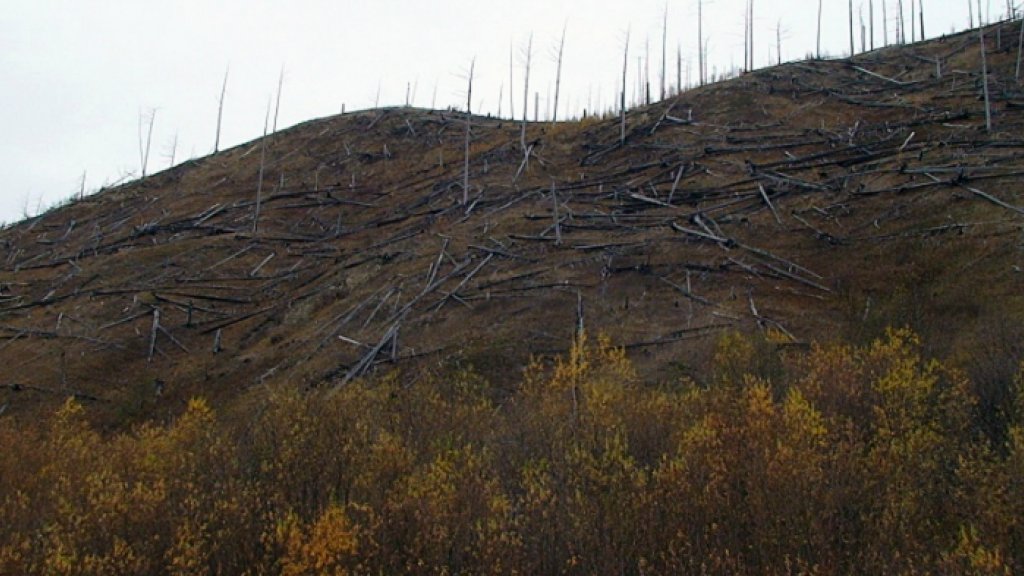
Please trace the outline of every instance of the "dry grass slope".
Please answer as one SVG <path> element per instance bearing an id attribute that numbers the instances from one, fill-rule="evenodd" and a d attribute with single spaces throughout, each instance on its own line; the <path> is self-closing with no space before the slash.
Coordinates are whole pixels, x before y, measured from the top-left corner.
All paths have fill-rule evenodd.
<path id="1" fill-rule="evenodd" d="M 960 352 L 965 367 L 1005 375 L 1007 368 L 972 364 L 982 341 L 1012 342 L 1023 315 L 1024 94 L 1014 79 L 1014 47 L 988 34 L 995 127 L 985 132 L 977 37 L 965 33 L 911 46 L 879 50 L 847 60 L 811 61 L 766 69 L 629 112 L 626 143 L 620 146 L 617 119 L 527 126 L 531 156 L 524 166 L 517 124 L 494 118 L 473 118 L 469 204 L 462 205 L 462 116 L 456 112 L 388 108 L 315 120 L 270 136 L 258 232 L 253 225 L 261 142 L 253 142 L 114 188 L 0 231 L 0 402 L 8 416 L 52 409 L 70 394 L 95 405 L 111 425 L 181 413 L 186 399 L 201 394 L 218 406 L 257 384 L 336 387 L 381 365 L 416 367 L 472 366 L 497 381 L 518 382 L 518 367 L 530 356 L 565 350 L 582 309 L 586 328 L 626 347 L 641 373 L 656 379 L 688 375 L 700 380 L 714 341 L 724 330 L 763 331 L 779 347 L 840 338 L 866 343 L 890 325 L 910 325 L 935 353 Z M 1005 23 L 1000 37 L 1016 39 L 1018 23 Z M 999 319 L 1011 335 L 991 335 Z"/>

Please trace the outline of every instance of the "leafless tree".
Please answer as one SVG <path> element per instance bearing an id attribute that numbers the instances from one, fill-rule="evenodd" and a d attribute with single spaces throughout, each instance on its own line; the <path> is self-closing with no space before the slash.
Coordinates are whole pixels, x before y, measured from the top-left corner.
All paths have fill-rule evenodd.
<path id="1" fill-rule="evenodd" d="M 222 120 L 225 96 L 229 73 L 229 67 L 227 67 L 224 76 L 219 100 L 215 140 L 214 154 L 219 151 L 219 144 L 221 132 Z"/>
<path id="2" fill-rule="evenodd" d="M 848 0 L 849 12 L 849 34 L 850 54 L 851 58 L 855 54 L 854 31 L 854 21 L 853 0 Z"/>
<path id="3" fill-rule="evenodd" d="M 755 68 L 754 59 L 754 4 L 753 0 L 748 0 L 748 46 L 749 56 L 748 60 L 749 64 L 749 70 L 753 70 Z"/>
<path id="4" fill-rule="evenodd" d="M 271 133 L 276 133 L 277 131 L 278 119 L 283 85 L 284 65 L 282 64 L 279 74 L 279 79 L 277 89 L 276 100 L 274 112 L 273 123 Z"/>
<path id="5" fill-rule="evenodd" d="M 682 76 L 682 61 L 681 46 L 677 43 L 677 57 L 676 70 L 677 74 L 676 93 L 680 93 L 683 91 Z"/>
<path id="6" fill-rule="evenodd" d="M 875 48 L 875 44 L 874 23 L 875 19 L 874 14 L 874 0 L 869 0 L 869 27 L 870 49 L 872 52 Z"/>
<path id="7" fill-rule="evenodd" d="M 145 179 L 147 172 L 147 168 L 153 129 L 155 119 L 156 109 L 151 109 L 148 118 L 148 128 L 146 132 L 145 140 L 143 140 L 143 133 L 144 115 L 140 109 L 138 117 L 138 140 L 141 169 L 141 177 Z"/>
<path id="8" fill-rule="evenodd" d="M 513 119 L 515 118 L 514 103 L 514 84 L 513 80 L 514 70 L 514 48 L 512 43 L 510 43 L 509 60 L 509 117 Z"/>
<path id="9" fill-rule="evenodd" d="M 175 165 L 176 151 L 177 146 L 178 142 L 178 133 L 176 132 L 173 137 L 170 150 L 169 157 L 169 167 L 173 167 Z"/>
<path id="10" fill-rule="evenodd" d="M 916 42 L 916 15 L 915 4 L 914 0 L 910 0 L 910 13 L 911 35 L 911 43 Z"/>
<path id="11" fill-rule="evenodd" d="M 925 33 L 923 0 L 918 0 L 919 28 L 920 36 L 920 40 L 923 41 L 925 40 Z"/>
<path id="12" fill-rule="evenodd" d="M 781 18 L 777 22 L 776 30 L 777 50 L 777 64 L 781 65 L 782 61 L 781 54 Z"/>
<path id="13" fill-rule="evenodd" d="M 464 177 L 463 184 L 463 193 L 462 206 L 468 205 L 469 183 L 470 146 L 471 134 L 471 124 L 472 114 L 471 109 L 472 87 L 475 65 L 475 57 L 471 62 L 468 79 L 465 131 Z"/>
<path id="14" fill-rule="evenodd" d="M 567 23 L 563 27 L 561 38 L 559 45 L 557 61 L 557 67 L 555 83 L 555 90 L 553 106 L 553 110 L 551 118 L 552 123 L 557 122 L 558 107 L 560 92 L 561 78 L 565 40 Z"/>
<path id="15" fill-rule="evenodd" d="M 524 76 L 524 93 L 523 112 L 521 128 L 521 145 L 525 155 L 527 150 L 526 143 L 526 126 L 528 119 L 529 76 L 532 53 L 532 42 L 533 34 L 531 33 L 528 42 L 526 53 L 526 64 Z"/>
<path id="16" fill-rule="evenodd" d="M 628 52 L 630 37 L 630 31 L 628 28 L 627 31 L 624 48 L 622 79 L 620 98 L 620 144 L 625 144 L 626 113 L 626 91 L 628 60 Z"/>
<path id="17" fill-rule="evenodd" d="M 664 8 L 662 42 L 662 64 L 660 88 L 660 100 L 665 100 L 666 96 L 667 70 L 667 33 L 668 11 L 668 5 L 666 1 Z"/>
<path id="18" fill-rule="evenodd" d="M 820 59 L 822 55 L 821 52 L 821 28 L 822 20 L 823 0 L 818 0 L 817 25 L 817 31 L 816 54 L 817 58 Z"/>
<path id="19" fill-rule="evenodd" d="M 699 82 L 702 87 L 705 83 L 705 61 L 702 22 L 702 0 L 698 0 L 698 17 L 697 21 L 698 27 L 698 55 L 699 75 L 700 77 Z"/>
<path id="20" fill-rule="evenodd" d="M 255 204 L 253 222 L 253 234 L 258 233 L 258 227 L 262 196 L 262 190 L 266 158 L 266 149 L 267 137 L 270 114 L 270 99 L 268 98 L 263 131 L 263 137 L 261 141 L 261 153 Z"/>
<path id="21" fill-rule="evenodd" d="M 905 44 L 906 42 L 904 12 L 903 4 L 902 0 L 898 0 L 897 5 L 899 13 L 898 24 L 898 44 Z"/>
<path id="22" fill-rule="evenodd" d="M 882 0 L 882 15 L 883 37 L 883 46 L 888 46 L 887 20 L 887 9 L 886 0 Z"/>

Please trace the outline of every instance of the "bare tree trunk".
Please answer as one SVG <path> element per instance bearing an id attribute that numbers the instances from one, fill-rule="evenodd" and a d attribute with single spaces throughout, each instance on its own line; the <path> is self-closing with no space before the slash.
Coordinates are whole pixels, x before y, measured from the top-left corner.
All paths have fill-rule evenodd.
<path id="1" fill-rule="evenodd" d="M 677 45 L 677 83 L 676 90 L 677 94 L 683 92 L 682 75 L 682 67 L 681 46 Z"/>
<path id="2" fill-rule="evenodd" d="M 849 33 L 850 55 L 851 59 L 855 53 L 854 30 L 854 23 L 853 0 L 848 0 L 849 12 Z"/>
<path id="3" fill-rule="evenodd" d="M 888 46 L 887 21 L 887 11 L 886 0 L 882 0 L 882 15 L 883 37 L 883 46 Z"/>
<path id="4" fill-rule="evenodd" d="M 552 116 L 551 119 L 552 123 L 557 122 L 558 107 L 560 92 L 560 84 L 563 60 L 563 55 L 566 31 L 566 24 L 563 28 L 558 54 L 557 68 L 555 86 L 555 91 Z"/>
<path id="5" fill-rule="evenodd" d="M 155 120 L 156 109 L 151 109 L 149 119 L 149 124 L 145 141 L 143 141 L 142 130 L 143 132 L 143 115 L 140 110 L 138 120 L 138 132 L 139 148 L 141 171 L 141 178 L 145 178 L 147 173 L 148 160 L 150 151 L 153 127 Z"/>
<path id="6" fill-rule="evenodd" d="M 271 131 L 272 134 L 277 132 L 278 117 L 279 113 L 283 83 L 284 65 L 282 64 L 279 75 L 279 79 L 274 114 L 273 123 Z M 408 99 L 408 93 L 407 95 L 407 101 Z"/>
<path id="7" fill-rule="evenodd" d="M 630 36 L 630 32 L 628 28 L 626 38 L 624 49 L 622 80 L 622 89 L 620 95 L 620 144 L 625 144 L 626 114 L 626 89 L 628 62 L 628 51 Z"/>
<path id="8" fill-rule="evenodd" d="M 515 116 L 514 105 L 514 84 L 513 80 L 514 72 L 514 59 L 513 52 L 514 54 L 513 44 L 510 42 L 509 75 L 509 97 L 510 101 L 509 106 L 509 117 L 514 120 Z"/>
<path id="9" fill-rule="evenodd" d="M 468 81 L 465 132 L 464 163 L 463 197 L 462 204 L 464 206 L 468 205 L 469 181 L 470 147 L 471 133 L 471 122 L 472 114 L 471 110 L 472 88 L 473 78 L 475 67 L 475 57 L 471 62 Z"/>
<path id="10" fill-rule="evenodd" d="M 743 72 L 747 72 L 749 69 L 749 30 L 750 0 L 746 0 L 746 4 L 744 10 L 744 53 Z"/>
<path id="11" fill-rule="evenodd" d="M 988 84 L 987 63 L 986 50 L 985 46 L 984 25 L 979 28 L 979 33 L 981 54 L 982 66 L 983 92 L 985 108 L 986 128 L 987 132 L 991 132 L 992 128 L 991 117 L 990 97 Z"/>
<path id="12" fill-rule="evenodd" d="M 666 97 L 667 71 L 667 31 L 668 9 L 668 5 L 666 0 L 663 20 L 662 55 L 662 64 L 660 88 L 660 100 L 663 101 Z"/>
<path id="13" fill-rule="evenodd" d="M 704 49 L 702 27 L 702 0 L 698 0 L 698 55 L 699 73 L 700 77 L 699 82 L 702 87 L 705 83 L 705 76 Z"/>
<path id="14" fill-rule="evenodd" d="M 523 114 L 521 128 L 521 147 L 525 155 L 527 154 L 526 139 L 526 126 L 528 119 L 529 74 L 532 54 L 532 40 L 533 34 L 531 32 L 528 42 L 526 64 L 524 76 L 524 91 Z"/>
<path id="15" fill-rule="evenodd" d="M 973 28 L 974 26 L 973 4 L 972 4 L 971 0 L 967 0 L 967 3 L 969 11 L 969 28 Z M 980 13 L 979 18 L 980 20 Z"/>
<path id="16" fill-rule="evenodd" d="M 923 41 L 925 40 L 925 33 L 923 0 L 918 0 L 919 18 L 919 24 L 920 40 Z"/>
<path id="17" fill-rule="evenodd" d="M 219 144 L 221 132 L 223 109 L 230 67 L 227 67 L 225 73 L 222 86 L 222 89 L 219 100 L 217 120 L 216 128 L 214 154 L 216 154 L 219 150 Z"/>
<path id="18" fill-rule="evenodd" d="M 898 38 L 899 44 L 906 44 L 905 27 L 904 12 L 902 0 L 898 0 L 897 4 L 899 12 L 898 27 Z"/>
<path id="19" fill-rule="evenodd" d="M 869 0 L 869 26 L 870 48 L 871 51 L 874 51 L 875 47 L 874 20 L 875 22 L 874 11 L 874 0 Z"/>
<path id="20" fill-rule="evenodd" d="M 866 28 L 863 17 L 863 5 L 861 5 L 859 9 L 859 19 L 861 39 L 861 53 L 867 52 L 867 33 Z"/>
<path id="21" fill-rule="evenodd" d="M 777 39 L 777 64 L 781 65 L 782 61 L 781 54 L 781 18 L 777 23 L 776 33 Z"/>
<path id="22" fill-rule="evenodd" d="M 645 38 L 645 47 L 644 66 L 641 68 L 643 77 L 641 85 L 642 90 L 641 95 L 644 101 L 644 104 L 649 106 L 651 104 L 650 91 L 650 53 L 649 38 Z"/>
<path id="23" fill-rule="evenodd" d="M 261 141 L 261 153 L 255 204 L 253 223 L 253 234 L 258 233 L 258 227 L 262 196 L 262 190 L 266 156 L 266 150 L 267 132 L 269 123 L 270 107 L 270 99 L 268 98 L 267 106 L 263 131 L 263 137 Z"/>
<path id="24" fill-rule="evenodd" d="M 916 42 L 916 17 L 915 4 L 914 0 L 910 0 L 910 4 L 911 12 L 910 16 L 911 30 L 911 43 Z"/>
<path id="25" fill-rule="evenodd" d="M 169 167 L 173 167 L 175 164 L 176 154 L 176 150 L 178 142 L 178 133 L 176 132 L 173 139 L 169 161 Z"/>
<path id="26" fill-rule="evenodd" d="M 749 66 L 751 72 L 755 69 L 754 58 L 754 4 L 753 0 L 749 0 L 749 5 L 748 9 L 749 15 L 748 19 L 749 53 Z"/>
<path id="27" fill-rule="evenodd" d="M 821 33 L 822 11 L 823 7 L 822 4 L 822 0 L 818 0 L 817 28 L 816 55 L 819 60 L 821 57 Z"/>

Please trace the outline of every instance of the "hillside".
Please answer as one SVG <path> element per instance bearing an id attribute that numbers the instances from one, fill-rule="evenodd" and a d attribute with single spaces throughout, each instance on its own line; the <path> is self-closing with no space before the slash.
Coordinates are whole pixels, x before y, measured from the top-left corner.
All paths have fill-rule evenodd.
<path id="1" fill-rule="evenodd" d="M 9 415 L 57 404 L 69 393 L 127 421 L 177 413 L 196 394 L 221 403 L 258 384 L 288 383 L 297 387 L 338 387 L 382 367 L 450 369 L 466 365 L 499 381 L 514 382 L 527 358 L 565 352 L 578 323 L 624 347 L 643 373 L 658 381 L 687 376 L 700 381 L 714 343 L 725 331 L 764 332 L 781 347 L 840 339 L 864 343 L 890 326 L 908 326 L 921 333 L 931 353 L 975 350 L 995 322 L 1015 327 L 1023 317 L 1024 95 L 1014 78 L 1016 47 L 990 34 L 988 52 L 993 131 L 986 131 L 977 35 L 965 33 L 915 45 L 877 50 L 848 60 L 808 61 L 765 69 L 628 112 L 622 143 L 618 117 L 526 126 L 529 161 L 524 164 L 519 122 L 473 116 L 468 201 L 463 204 L 463 113 L 392 108 L 319 119 L 68 204 L 0 231 L 0 403 Z M 1016 38 L 1016 24 L 1005 24 L 1000 38 Z M 258 222 L 255 202 L 265 152 Z"/>
<path id="2" fill-rule="evenodd" d="M 988 27 L 989 130 L 977 31 L 839 60 L 791 63 L 683 93 L 618 117 L 544 125 L 473 116 L 467 189 L 463 150 L 467 117 L 459 112 L 388 108 L 320 119 L 68 204 L 0 232 L 0 574 L 537 574 L 1002 575 L 1024 573 L 1024 96 L 1015 77 L 1020 21 Z"/>

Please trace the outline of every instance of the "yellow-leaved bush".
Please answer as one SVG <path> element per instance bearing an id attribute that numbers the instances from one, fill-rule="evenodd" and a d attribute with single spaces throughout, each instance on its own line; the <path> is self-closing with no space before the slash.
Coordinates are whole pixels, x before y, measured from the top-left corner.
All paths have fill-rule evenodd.
<path id="1" fill-rule="evenodd" d="M 979 423 L 972 384 L 964 374 L 924 355 L 916 335 L 897 329 L 869 346 L 815 345 L 803 352 L 778 340 L 731 333 L 721 339 L 705 379 L 645 382 L 610 339 L 579 334 L 565 358 L 531 361 L 516 389 L 496 389 L 471 371 L 423 375 L 410 385 L 395 373 L 324 392 L 263 386 L 221 411 L 195 399 L 171 423 L 105 433 L 90 424 L 90 408 L 70 400 L 43 423 L 0 418 L 0 574 L 850 574 L 1011 574 L 1024 572 L 1024 396 L 1018 378 L 1015 408 L 1004 415 L 1005 440 L 994 441 Z"/>

